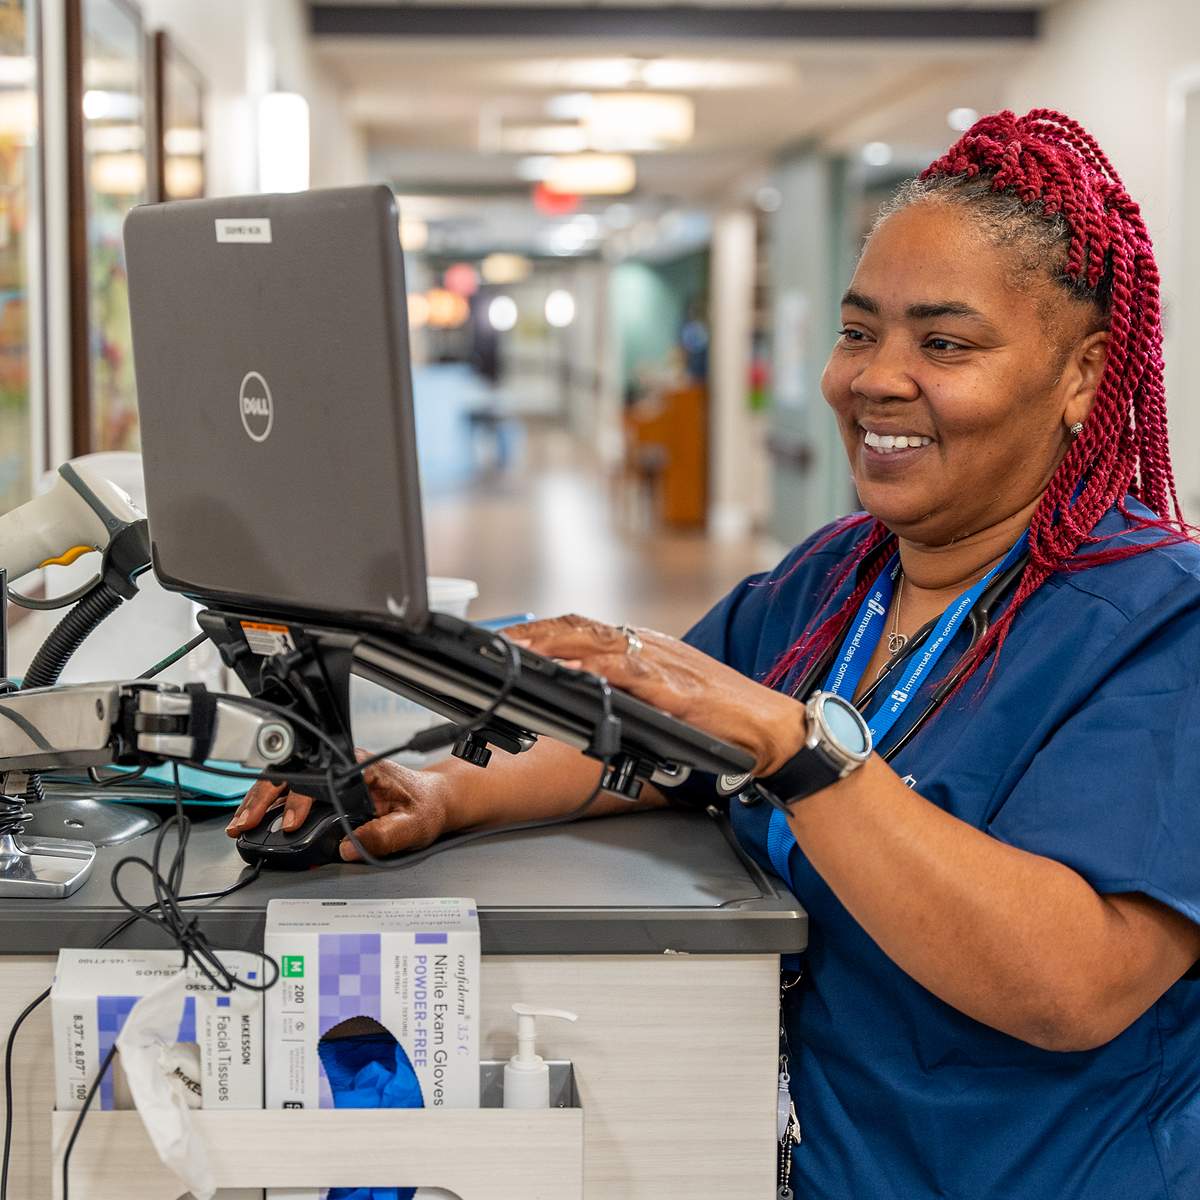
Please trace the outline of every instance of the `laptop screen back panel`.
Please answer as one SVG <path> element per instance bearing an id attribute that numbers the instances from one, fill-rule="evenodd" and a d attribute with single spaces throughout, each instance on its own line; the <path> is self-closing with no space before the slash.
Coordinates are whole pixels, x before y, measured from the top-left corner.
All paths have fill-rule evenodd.
<path id="1" fill-rule="evenodd" d="M 274 610 L 352 614 L 420 627 L 427 614 L 423 536 L 410 377 L 404 282 L 394 199 L 387 187 L 364 187 L 282 196 L 260 196 L 140 207 L 130 214 L 125 229 L 148 513 L 156 573 L 165 585 L 207 601 L 252 602 Z"/>

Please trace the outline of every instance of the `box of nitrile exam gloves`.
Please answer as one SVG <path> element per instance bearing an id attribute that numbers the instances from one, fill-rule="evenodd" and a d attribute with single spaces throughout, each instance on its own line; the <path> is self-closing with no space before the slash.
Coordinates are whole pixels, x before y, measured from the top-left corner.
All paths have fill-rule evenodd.
<path id="1" fill-rule="evenodd" d="M 179 971 L 182 954 L 177 950 L 124 950 L 62 949 L 50 995 L 56 1069 L 56 1107 L 60 1110 L 80 1110 L 92 1083 L 136 1002 Z M 223 994 L 198 972 L 189 970 L 176 1047 L 173 1051 L 174 1073 L 188 1095 L 191 1106 L 219 1110 L 263 1108 L 262 993 L 245 989 Z M 102 1079 L 93 1104 L 105 1110 L 134 1108 L 118 1053 Z M 248 982 L 261 982 L 263 964 L 258 955 L 223 951 L 219 957 L 229 970 Z"/>
<path id="2" fill-rule="evenodd" d="M 480 943 L 475 901 L 463 897 L 358 901 L 273 900 L 268 903 L 264 950 L 280 964 L 280 982 L 266 996 L 266 1108 L 386 1107 L 469 1108 L 479 1106 L 479 999 Z M 300 1200 L 324 1200 L 326 1190 L 271 1189 L 267 1196 Z M 416 1193 L 417 1200 L 444 1194 L 424 1187 Z"/>

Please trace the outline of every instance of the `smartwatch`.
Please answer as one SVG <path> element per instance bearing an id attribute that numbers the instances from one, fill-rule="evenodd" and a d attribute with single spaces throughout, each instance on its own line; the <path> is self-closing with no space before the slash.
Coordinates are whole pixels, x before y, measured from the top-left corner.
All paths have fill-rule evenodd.
<path id="1" fill-rule="evenodd" d="M 845 777 L 868 760 L 872 752 L 872 740 L 869 728 L 860 713 L 851 703 L 834 693 L 818 691 L 806 703 L 808 735 L 802 748 L 778 770 L 770 775 L 756 778 L 751 773 L 719 776 L 717 790 L 723 795 L 737 795 L 751 788 L 786 813 L 793 804 Z"/>

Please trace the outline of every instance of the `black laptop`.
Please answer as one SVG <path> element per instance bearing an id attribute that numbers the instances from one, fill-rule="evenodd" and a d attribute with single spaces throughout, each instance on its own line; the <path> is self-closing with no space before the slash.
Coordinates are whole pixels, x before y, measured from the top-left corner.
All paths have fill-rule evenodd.
<path id="1" fill-rule="evenodd" d="M 155 573 L 163 584 L 206 605 L 205 628 L 230 630 L 259 655 L 287 648 L 290 630 L 329 630 L 347 633 L 356 672 L 417 699 L 458 722 L 484 712 L 510 668 L 493 632 L 429 610 L 408 346 L 406 295 L 395 198 L 386 186 L 291 193 L 136 207 L 126 220 L 125 233 L 144 469 Z M 605 707 L 602 680 L 522 651 L 520 677 L 495 716 L 516 729 L 544 733 L 586 749 Z M 749 769 L 749 755 L 620 692 L 611 693 L 611 710 L 620 720 L 620 747 L 666 784 L 692 767 L 713 773 Z"/>

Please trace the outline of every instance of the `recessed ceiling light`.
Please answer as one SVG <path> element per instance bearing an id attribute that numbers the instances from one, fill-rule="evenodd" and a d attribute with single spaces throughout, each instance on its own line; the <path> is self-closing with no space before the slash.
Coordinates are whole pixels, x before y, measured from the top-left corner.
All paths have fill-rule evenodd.
<path id="1" fill-rule="evenodd" d="M 613 154 L 581 154 L 559 157 L 545 179 L 546 184 L 555 191 L 579 195 L 622 194 L 631 191 L 636 184 L 636 167 L 633 159 L 627 155 Z"/>
<path id="2" fill-rule="evenodd" d="M 520 159 L 516 165 L 515 170 L 518 178 L 531 182 L 538 182 L 544 180 L 550 172 L 556 161 L 555 157 L 551 155 L 536 155 Z"/>
<path id="3" fill-rule="evenodd" d="M 591 107 L 593 99 L 592 94 L 585 92 L 573 92 L 558 95 L 551 98 L 546 105 L 546 113 L 557 120 L 580 120 L 586 116 Z"/>
<path id="4" fill-rule="evenodd" d="M 591 141 L 583 126 L 576 124 L 538 124 L 534 125 L 506 125 L 500 131 L 500 148 L 502 152 L 533 155 L 578 153 L 588 149 Z"/>
<path id="5" fill-rule="evenodd" d="M 755 195 L 755 206 L 764 213 L 773 213 L 779 210 L 782 204 L 782 193 L 778 188 L 768 185 L 758 189 Z"/>
<path id="6" fill-rule="evenodd" d="M 591 148 L 604 151 L 650 150 L 682 145 L 692 139 L 694 128 L 694 105 L 688 96 L 632 92 L 596 95 L 582 123 Z"/>
<path id="7" fill-rule="evenodd" d="M 883 167 L 887 165 L 892 161 L 893 155 L 892 147 L 886 143 L 877 141 L 868 143 L 862 147 L 861 155 L 864 162 L 871 166 Z"/>

